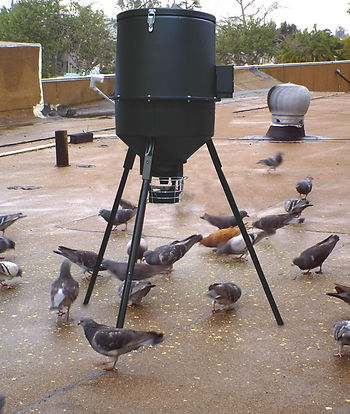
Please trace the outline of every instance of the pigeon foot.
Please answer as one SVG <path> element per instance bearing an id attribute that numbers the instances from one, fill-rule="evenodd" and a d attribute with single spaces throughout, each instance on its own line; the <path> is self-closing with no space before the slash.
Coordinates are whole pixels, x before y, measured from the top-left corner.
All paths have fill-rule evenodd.
<path id="1" fill-rule="evenodd" d="M 337 353 L 332 355 L 335 357 L 336 357 L 340 358 L 344 356 L 345 355 L 340 352 Z"/>
<path id="2" fill-rule="evenodd" d="M 14 286 L 10 285 L 4 282 L 0 282 L 2 287 L 4 287 L 8 289 L 13 289 L 16 287 Z"/>

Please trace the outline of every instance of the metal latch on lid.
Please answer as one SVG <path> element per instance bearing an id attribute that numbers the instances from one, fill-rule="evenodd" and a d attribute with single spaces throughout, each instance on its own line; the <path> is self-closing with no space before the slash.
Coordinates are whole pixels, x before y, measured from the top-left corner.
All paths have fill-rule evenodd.
<path id="1" fill-rule="evenodd" d="M 153 31 L 153 28 L 155 20 L 156 9 L 149 9 L 148 12 L 147 20 L 148 26 L 148 31 L 151 32 Z"/>

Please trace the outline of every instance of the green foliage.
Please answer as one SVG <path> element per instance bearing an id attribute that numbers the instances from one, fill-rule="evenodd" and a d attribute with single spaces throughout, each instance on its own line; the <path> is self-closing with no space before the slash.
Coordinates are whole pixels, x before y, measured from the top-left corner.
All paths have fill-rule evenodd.
<path id="1" fill-rule="evenodd" d="M 342 53 L 343 45 L 341 41 L 331 33 L 328 29 L 324 30 L 317 30 L 317 26 L 314 26 L 313 30 L 309 33 L 306 28 L 304 31 L 299 31 L 286 37 L 285 41 L 280 43 L 280 50 L 276 57 L 276 63 L 287 62 L 304 62 L 331 61 L 343 58 Z"/>
<path id="2" fill-rule="evenodd" d="M 350 60 L 350 35 L 342 40 L 343 46 L 343 58 L 347 60 Z"/>
<path id="3" fill-rule="evenodd" d="M 67 6 L 62 6 L 60 0 L 19 0 L 9 9 L 3 7 L 0 11 L 0 39 L 7 41 L 39 43 L 42 45 L 42 77 L 51 77 L 60 74 L 58 62 L 60 57 L 66 52 L 70 53 L 78 72 L 84 73 L 90 70 L 97 64 L 107 67 L 114 61 L 114 53 L 115 45 L 110 26 L 111 21 L 107 20 L 101 11 L 94 12 L 90 6 L 84 7 L 73 1 Z"/>
<path id="4" fill-rule="evenodd" d="M 250 65 L 262 63 L 264 59 L 270 60 L 276 53 L 276 45 L 275 41 L 276 35 L 276 25 L 272 22 L 265 23 L 258 19 L 249 17 L 243 22 L 236 19 L 230 18 L 218 24 L 217 35 L 217 60 L 219 64 L 230 64 L 234 63 L 238 65 Z"/>
<path id="5" fill-rule="evenodd" d="M 161 4 L 159 0 L 147 0 L 149 1 L 143 0 L 118 0 L 117 3 L 118 8 L 122 10 L 136 9 L 141 8 L 155 8 L 160 7 Z"/>

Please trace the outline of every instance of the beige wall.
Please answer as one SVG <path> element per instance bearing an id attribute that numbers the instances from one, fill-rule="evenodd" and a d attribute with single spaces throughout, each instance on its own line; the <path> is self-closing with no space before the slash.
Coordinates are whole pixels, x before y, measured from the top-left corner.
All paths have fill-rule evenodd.
<path id="1" fill-rule="evenodd" d="M 32 44 L 5 42 L 0 42 L 0 118 L 17 114 L 33 114 L 33 108 L 40 103 L 42 99 L 41 92 L 41 44 Z"/>
<path id="2" fill-rule="evenodd" d="M 97 92 L 90 88 L 90 76 L 80 76 L 78 77 L 63 77 L 48 79 L 43 79 L 42 83 L 44 100 L 45 104 L 70 106 L 82 104 L 102 99 Z M 108 96 L 113 96 L 115 87 L 114 88 L 115 79 L 114 75 L 105 75 L 103 83 L 97 82 L 96 87 Z"/>
<path id="3" fill-rule="evenodd" d="M 305 86 L 311 91 L 323 91 L 350 92 L 350 84 L 335 73 L 335 69 L 339 69 L 346 78 L 350 80 L 350 61 L 335 61 L 333 62 L 305 63 L 295 64 L 267 65 L 261 65 L 256 67 L 268 74 L 283 82 L 289 82 Z"/>

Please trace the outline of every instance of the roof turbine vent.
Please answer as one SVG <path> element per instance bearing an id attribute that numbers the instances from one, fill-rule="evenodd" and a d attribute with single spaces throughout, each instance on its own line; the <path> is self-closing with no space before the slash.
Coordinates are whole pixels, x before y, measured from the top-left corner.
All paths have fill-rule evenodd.
<path id="1" fill-rule="evenodd" d="M 306 87 L 290 83 L 273 86 L 268 93 L 267 100 L 268 106 L 272 116 L 272 122 L 266 136 L 270 138 L 286 141 L 291 140 L 299 140 L 305 137 L 304 121 L 304 117 L 310 105 L 310 92 Z"/>

